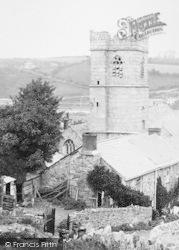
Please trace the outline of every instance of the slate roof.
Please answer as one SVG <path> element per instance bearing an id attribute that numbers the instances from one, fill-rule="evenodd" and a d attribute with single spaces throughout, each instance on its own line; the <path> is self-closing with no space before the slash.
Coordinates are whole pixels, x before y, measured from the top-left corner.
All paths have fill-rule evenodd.
<path id="1" fill-rule="evenodd" d="M 114 138 L 98 142 L 97 148 L 101 155 L 102 159 L 120 174 L 126 181 L 143 175 L 147 173 L 156 170 L 154 169 L 165 167 L 165 166 L 174 164 L 179 161 L 179 148 L 176 147 L 177 142 L 172 141 L 169 137 L 164 138 L 155 134 L 148 136 L 150 135 L 144 134 L 127 136 L 120 138 Z"/>
<path id="2" fill-rule="evenodd" d="M 179 136 L 179 111 L 177 110 L 173 110 L 166 104 L 161 104 L 157 106 L 150 106 L 149 109 L 149 128 L 165 128 L 169 133 L 171 135 L 175 136 Z"/>
<path id="3" fill-rule="evenodd" d="M 70 125 L 70 126 L 78 135 L 78 136 L 82 138 L 82 134 L 88 130 L 88 128 L 86 124 L 87 123 L 81 123 L 83 124 Z"/>

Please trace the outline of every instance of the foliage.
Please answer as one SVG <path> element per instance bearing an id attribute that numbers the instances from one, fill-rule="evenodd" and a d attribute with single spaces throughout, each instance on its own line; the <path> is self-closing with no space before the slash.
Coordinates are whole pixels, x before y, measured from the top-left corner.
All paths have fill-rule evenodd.
<path id="1" fill-rule="evenodd" d="M 139 222 L 139 223 L 131 225 L 132 224 L 125 223 L 119 226 L 113 226 L 112 228 L 112 232 L 118 232 L 122 230 L 123 231 L 136 231 L 143 230 L 147 230 L 152 229 L 150 228 L 152 227 L 147 224 L 142 222 Z"/>
<path id="2" fill-rule="evenodd" d="M 179 206 L 179 200 L 178 202 L 179 194 L 179 177 L 178 180 L 176 184 L 173 189 L 170 190 L 168 195 L 169 199 L 170 204 L 171 202 L 171 207 L 175 206 Z"/>
<path id="3" fill-rule="evenodd" d="M 80 199 L 76 201 L 76 200 L 70 197 L 65 197 L 62 201 L 62 205 L 63 205 L 65 210 L 74 210 L 72 209 L 77 210 L 82 210 L 86 208 L 87 206 L 85 202 L 81 200 Z"/>
<path id="4" fill-rule="evenodd" d="M 1 214 L 0 217 L 0 225 L 9 225 L 17 222 L 17 218 L 13 216 L 9 215 L 8 216 L 6 215 Z"/>
<path id="5" fill-rule="evenodd" d="M 18 96 L 13 99 L 13 104 L 9 106 L 6 106 L 0 109 L 0 152 L 1 174 L 8 174 L 14 176 L 15 174 L 18 176 L 28 171 L 32 171 L 43 166 L 45 161 L 50 162 L 54 153 L 58 151 L 58 144 L 61 138 L 61 134 L 59 129 L 61 113 L 58 113 L 59 99 L 53 95 L 54 87 L 50 86 L 48 82 L 43 83 L 41 79 L 34 81 L 33 79 L 25 88 L 21 88 Z"/>
<path id="6" fill-rule="evenodd" d="M 65 219 L 61 221 L 58 226 L 58 229 L 67 229 L 67 219 Z"/>
<path id="7" fill-rule="evenodd" d="M 156 208 L 158 211 L 160 215 L 162 212 L 162 208 L 164 208 L 168 203 L 169 202 L 168 193 L 166 189 L 162 184 L 161 176 L 160 178 L 159 176 L 157 180 L 156 195 Z"/>
<path id="8" fill-rule="evenodd" d="M 107 247 L 103 244 L 93 239 L 92 239 L 88 241 L 78 240 L 74 240 L 69 242 L 65 244 L 65 249 L 68 250 L 85 250 L 83 249 L 88 250 L 107 250 Z"/>
<path id="9" fill-rule="evenodd" d="M 146 206 L 150 206 L 151 204 L 149 197 L 138 191 L 132 189 L 122 184 L 121 179 L 118 175 L 113 172 L 106 170 L 104 166 L 95 166 L 95 168 L 88 173 L 87 177 L 87 181 L 88 183 L 94 191 L 104 191 L 106 195 L 108 195 L 116 201 L 116 202 L 119 207 L 123 207 L 128 206 L 132 204 L 135 205 Z"/>

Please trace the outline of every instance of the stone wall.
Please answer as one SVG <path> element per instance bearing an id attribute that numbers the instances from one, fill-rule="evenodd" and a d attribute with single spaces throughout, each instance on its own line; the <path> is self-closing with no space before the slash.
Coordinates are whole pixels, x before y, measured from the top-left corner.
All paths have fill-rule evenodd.
<path id="1" fill-rule="evenodd" d="M 88 222 L 92 223 L 93 227 L 97 229 L 101 227 L 105 227 L 106 225 L 115 226 L 119 226 L 125 223 L 134 224 L 141 222 L 146 223 L 148 223 L 152 218 L 152 208 L 150 207 L 130 206 L 129 207 L 113 208 L 105 208 L 89 209 L 85 209 L 84 211 L 72 214 L 71 216 L 71 220 L 74 220 L 81 223 L 81 224 L 85 226 Z"/>
<path id="2" fill-rule="evenodd" d="M 161 177 L 163 187 L 164 185 L 168 191 L 172 189 L 178 181 L 179 175 L 179 163 L 177 163 L 172 165 L 171 165 L 164 168 L 158 169 L 156 173 L 155 172 L 155 171 L 149 173 L 140 177 L 135 178 L 126 182 L 126 184 L 132 188 L 133 189 L 138 190 L 142 192 L 146 195 L 150 196 L 151 199 L 153 204 L 151 205 L 155 206 L 155 197 L 156 189 L 155 191 L 156 185 L 156 181 L 158 177 Z"/>

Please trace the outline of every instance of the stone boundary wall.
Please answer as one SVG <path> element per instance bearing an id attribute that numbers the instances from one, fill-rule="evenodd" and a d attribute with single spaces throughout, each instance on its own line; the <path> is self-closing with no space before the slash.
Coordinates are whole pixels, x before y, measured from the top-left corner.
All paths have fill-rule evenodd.
<path id="1" fill-rule="evenodd" d="M 112 208 L 106 208 L 88 209 L 82 210 L 84 211 L 74 213 L 70 215 L 70 220 L 73 221 L 80 222 L 82 226 L 86 226 L 89 222 L 93 225 L 94 229 L 97 229 L 101 227 L 106 227 L 107 225 L 114 226 L 119 226 L 125 223 L 132 224 L 136 224 L 140 222 L 147 223 L 152 220 L 152 207 L 128 206 L 130 207 Z"/>

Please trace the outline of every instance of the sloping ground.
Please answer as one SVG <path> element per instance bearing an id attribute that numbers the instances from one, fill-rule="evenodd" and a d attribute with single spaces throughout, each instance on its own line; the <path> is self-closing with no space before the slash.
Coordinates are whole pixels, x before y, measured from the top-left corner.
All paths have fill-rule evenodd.
<path id="1" fill-rule="evenodd" d="M 85 61 L 83 62 L 74 64 L 64 68 L 65 69 L 59 70 L 59 72 L 55 74 L 53 74 L 53 77 L 70 81 L 70 80 L 76 83 L 88 86 L 90 82 L 90 61 Z"/>
<path id="2" fill-rule="evenodd" d="M 0 60 L 0 98 L 7 98 L 11 95 L 16 95 L 18 92 L 20 87 L 23 87 L 33 79 L 37 79 L 39 76 L 43 79 L 48 81 L 56 87 L 55 93 L 59 96 L 75 96 L 87 95 L 89 94 L 90 74 L 90 61 L 88 57 L 79 57 L 76 61 L 72 58 L 68 58 L 67 62 L 64 62 L 65 58 L 61 61 L 55 60 L 55 58 L 44 59 L 34 59 L 28 60 L 18 59 Z M 157 74 L 155 71 L 155 74 L 149 74 L 149 79 L 150 91 L 154 91 L 150 94 L 155 95 L 156 91 L 175 89 L 175 91 L 165 93 L 166 97 L 176 95 L 174 96 L 179 96 L 179 76 L 170 74 Z M 166 70 L 169 69 L 168 72 L 173 72 L 171 68 L 174 66 L 169 65 L 165 65 Z M 162 96 L 163 98 L 164 93 L 158 92 L 157 96 Z M 31 65 L 32 63 L 33 67 L 29 68 L 26 66 Z M 158 64 L 157 67 L 161 67 Z"/>

